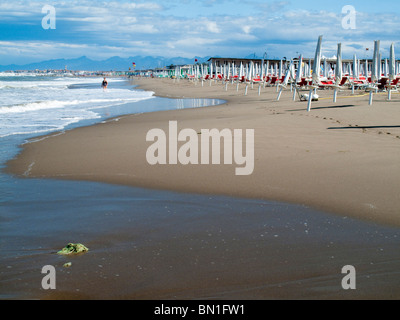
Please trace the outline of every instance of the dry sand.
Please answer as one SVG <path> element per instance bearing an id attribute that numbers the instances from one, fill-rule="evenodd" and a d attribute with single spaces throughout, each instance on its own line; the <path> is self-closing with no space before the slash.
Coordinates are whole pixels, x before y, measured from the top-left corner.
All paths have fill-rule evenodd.
<path id="1" fill-rule="evenodd" d="M 229 84 L 227 89 L 220 83 L 196 83 L 185 80 L 157 79 L 142 78 L 133 80 L 141 89 L 154 91 L 157 96 L 176 98 L 213 98 L 226 100 L 225 104 L 213 107 L 169 111 L 126 116 L 94 126 L 75 129 L 61 135 L 55 134 L 37 142 L 24 145 L 22 153 L 8 164 L 9 172 L 22 176 L 97 181 L 158 189 L 275 200 L 306 205 L 324 211 L 382 223 L 400 225 L 400 95 L 394 94 L 390 103 L 384 94 L 374 95 L 374 105 L 368 106 L 368 97 L 362 90 L 352 97 L 350 89 L 340 92 L 337 103 L 332 102 L 333 92 L 329 90 L 319 90 L 320 100 L 313 103 L 311 112 L 306 111 L 306 102 L 293 102 L 291 90 L 285 90 L 278 103 L 276 89 L 267 87 L 258 96 L 258 86 L 249 89 L 248 94 L 244 95 L 244 84 L 236 91 L 236 84 Z M 178 122 L 178 130 L 191 128 L 199 132 L 203 129 L 255 129 L 255 172 L 249 176 L 235 176 L 236 165 L 148 165 L 145 152 L 152 143 L 145 140 L 148 130 L 159 128 L 168 133 L 168 123 L 173 120 Z"/>

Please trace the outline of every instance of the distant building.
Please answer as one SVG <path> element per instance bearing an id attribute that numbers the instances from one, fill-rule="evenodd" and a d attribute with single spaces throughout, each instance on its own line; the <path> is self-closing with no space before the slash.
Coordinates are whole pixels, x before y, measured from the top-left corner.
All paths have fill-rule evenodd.
<path id="1" fill-rule="evenodd" d="M 255 63 L 261 64 L 263 60 L 263 59 L 256 58 L 258 59 L 241 58 L 237 58 L 217 57 L 213 57 L 208 60 L 208 61 L 211 65 L 212 64 L 217 67 L 230 64 L 235 64 L 236 66 L 240 66 L 240 64 L 246 65 L 252 62 Z M 273 63 L 280 63 L 281 60 L 275 59 L 266 59 L 264 60 L 265 64 L 268 60 L 270 64 Z"/>

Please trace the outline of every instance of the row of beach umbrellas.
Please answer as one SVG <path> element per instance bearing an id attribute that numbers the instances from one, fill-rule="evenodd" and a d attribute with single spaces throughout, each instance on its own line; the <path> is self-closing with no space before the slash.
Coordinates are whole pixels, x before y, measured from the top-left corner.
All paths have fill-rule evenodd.
<path id="1" fill-rule="evenodd" d="M 382 76 L 393 78 L 400 73 L 400 62 L 395 60 L 394 51 L 394 44 L 391 45 L 390 52 L 390 58 L 382 60 L 380 52 L 380 41 L 375 41 L 374 50 L 373 61 L 358 59 L 354 54 L 353 61 L 344 63 L 342 60 L 341 44 L 338 44 L 338 50 L 335 63 L 329 62 L 326 58 L 322 59 L 321 54 L 322 35 L 318 41 L 316 53 L 313 64 L 311 60 L 306 61 L 300 56 L 297 63 L 297 70 L 294 77 L 299 81 L 302 77 L 310 79 L 316 82 L 321 78 L 335 78 L 337 83 L 341 81 L 343 75 L 347 75 L 357 80 L 361 76 L 365 78 L 371 77 L 372 82 L 380 80 Z M 213 78 L 225 80 L 230 80 L 236 78 L 240 79 L 245 78 L 248 82 L 257 79 L 262 80 L 269 76 L 277 77 L 281 80 L 291 67 L 295 67 L 294 63 L 282 60 L 279 63 L 266 60 L 265 62 L 254 62 L 235 64 L 234 62 L 225 64 L 218 66 L 213 63 L 191 65 L 184 73 L 181 67 L 177 66 L 175 70 L 175 78 L 188 77 L 198 79 Z"/>

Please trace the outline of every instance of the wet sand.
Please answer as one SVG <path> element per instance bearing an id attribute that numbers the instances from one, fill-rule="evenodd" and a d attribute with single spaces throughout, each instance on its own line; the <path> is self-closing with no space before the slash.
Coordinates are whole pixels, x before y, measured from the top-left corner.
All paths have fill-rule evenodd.
<path id="1" fill-rule="evenodd" d="M 332 104 L 332 92 L 319 92 L 323 99 L 314 103 L 312 112 L 307 114 L 305 102 L 293 102 L 290 91 L 284 91 L 280 102 L 276 102 L 276 88 L 265 88 L 259 97 L 256 87 L 245 96 L 243 86 L 238 93 L 235 85 L 228 86 L 228 92 L 220 83 L 211 86 L 167 79 L 142 79 L 136 81 L 140 88 L 155 91 L 157 96 L 172 97 L 214 98 L 226 100 L 227 104 L 213 107 L 125 116 L 109 122 L 74 130 L 25 145 L 21 154 L 9 163 L 7 171 L 21 177 L 72 180 L 72 189 L 84 180 L 149 189 L 139 199 L 152 195 L 150 200 L 133 202 L 135 188 L 109 186 L 109 194 L 87 193 L 74 205 L 74 200 L 65 196 L 62 200 L 69 203 L 74 222 L 70 230 L 55 221 L 45 224 L 44 230 L 52 230 L 46 238 L 42 232 L 33 243 L 53 243 L 41 247 L 36 256 L 30 253 L 26 258 L 33 266 L 27 270 L 15 270 L 14 278 L 20 278 L 19 289 L 27 282 L 26 296 L 47 299 L 339 299 L 398 299 L 400 295 L 398 270 L 400 265 L 399 242 L 400 126 L 399 96 L 395 94 L 392 102 L 386 102 L 384 95 L 377 95 L 373 106 L 368 106 L 368 96 L 348 98 L 349 92 L 341 92 L 338 103 Z M 153 128 L 167 129 L 170 120 L 176 120 L 180 129 L 255 129 L 255 170 L 253 175 L 240 177 L 234 174 L 235 165 L 150 166 L 146 160 L 146 133 Z M 58 267 L 58 291 L 48 292 L 32 288 L 33 279 L 40 281 L 37 265 L 52 264 Z M 73 267 L 68 270 L 61 267 L 67 260 L 54 255 L 55 251 L 69 242 L 72 237 L 93 249 L 86 255 L 72 258 Z M 358 272 L 357 290 L 344 291 L 341 286 L 341 267 L 354 264 Z M 83 198 L 104 203 L 103 209 L 85 211 Z M 158 193 L 157 189 L 175 191 L 171 193 Z M 50 213 L 42 212 L 41 219 L 46 220 Z M 78 229 L 68 236 L 74 224 Z"/>
<path id="2" fill-rule="evenodd" d="M 2 239 L 7 239 L 7 246 L 3 246 L 0 271 L 0 295 L 1 299 L 120 300 L 221 300 L 330 299 L 396 299 L 400 297 L 399 282 L 400 254 L 398 248 L 400 232 L 397 228 L 385 227 L 315 211 L 305 207 L 266 201 L 154 191 L 97 183 L 53 180 L 32 179 L 25 185 L 26 191 L 23 198 L 13 205 L 13 211 L 3 223 Z M 353 264 L 357 271 L 357 290 L 344 291 L 342 287 L 342 267 Z M 69 242 L 81 242 L 89 248 L 89 252 L 78 256 L 66 257 L 55 254 Z M 56 268 L 56 290 L 45 291 L 40 287 L 43 276 L 41 270 L 47 264 Z M 67 262 L 73 263 L 69 269 L 62 266 Z"/>

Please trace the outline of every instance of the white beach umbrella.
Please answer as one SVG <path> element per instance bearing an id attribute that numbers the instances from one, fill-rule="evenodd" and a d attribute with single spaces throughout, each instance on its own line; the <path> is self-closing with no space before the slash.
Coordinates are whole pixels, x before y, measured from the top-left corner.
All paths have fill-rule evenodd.
<path id="1" fill-rule="evenodd" d="M 303 62 L 303 57 L 304 56 L 300 55 L 298 63 L 298 67 L 297 72 L 294 76 L 295 78 L 293 90 L 293 100 L 294 102 L 296 98 L 297 88 L 297 84 L 301 82 L 302 78 L 303 70 L 302 66 Z M 293 64 L 293 75 L 295 72 L 295 68 Z"/>
<path id="2" fill-rule="evenodd" d="M 388 59 L 384 59 L 384 74 L 386 78 L 388 75 L 388 71 L 389 67 L 388 63 Z"/>
<path id="3" fill-rule="evenodd" d="M 338 85 L 341 83 L 343 75 L 342 62 L 342 44 L 340 43 L 338 44 L 337 59 L 335 71 L 336 84 Z"/>
<path id="4" fill-rule="evenodd" d="M 227 66 L 224 62 L 222 73 L 224 79 L 225 78 L 226 80 L 227 76 Z"/>
<path id="5" fill-rule="evenodd" d="M 395 79 L 396 75 L 396 67 L 395 54 L 395 50 L 394 43 L 392 43 L 391 46 L 390 51 L 389 66 L 388 70 L 389 76 L 389 80 L 392 81 Z"/>
<path id="6" fill-rule="evenodd" d="M 372 66 L 371 82 L 376 82 L 378 79 L 378 75 L 379 65 L 378 67 L 379 51 L 380 42 L 379 40 L 374 42 L 374 52 Z"/>
<path id="7" fill-rule="evenodd" d="M 261 66 L 260 79 L 263 80 L 264 76 L 264 59 L 262 59 Z"/>
<path id="8" fill-rule="evenodd" d="M 321 66 L 321 50 L 322 40 L 322 36 L 320 36 L 318 40 L 317 48 L 316 50 L 314 62 L 313 67 L 313 71 L 312 78 L 314 83 L 317 84 L 319 81 Z"/>
<path id="9" fill-rule="evenodd" d="M 309 78 L 309 67 L 307 63 L 304 63 L 304 73 L 305 77 Z"/>
<path id="10" fill-rule="evenodd" d="M 359 78 L 358 65 L 356 54 L 354 54 L 353 59 L 353 65 L 352 72 L 353 76 L 352 87 L 352 92 L 354 95 L 355 85 L 355 81 Z"/>
<path id="11" fill-rule="evenodd" d="M 248 77 L 250 81 L 252 81 L 254 76 L 254 63 L 255 62 L 251 61 L 249 67 L 249 75 Z"/>
<path id="12" fill-rule="evenodd" d="M 354 54 L 353 59 L 353 76 L 354 80 L 359 78 L 358 65 L 356 54 Z"/>
<path id="13" fill-rule="evenodd" d="M 321 34 L 318 39 L 317 47 L 315 52 L 315 56 L 314 60 L 312 78 L 312 84 L 310 88 L 308 99 L 308 103 L 307 110 L 309 113 L 311 110 L 311 103 L 313 99 L 314 95 L 313 96 L 313 91 L 316 91 L 318 87 L 320 74 L 321 66 L 321 58 L 322 44 L 322 40 L 323 36 Z"/>
<path id="14" fill-rule="evenodd" d="M 283 90 L 288 84 L 291 77 L 294 77 L 294 72 L 292 67 L 294 67 L 293 61 L 292 59 L 289 66 L 286 70 L 285 76 L 283 82 L 280 84 L 278 84 L 278 88 L 279 86 L 280 88 L 277 99 L 279 102 L 281 95 L 281 94 Z"/>
<path id="15" fill-rule="evenodd" d="M 337 60 L 335 70 L 335 86 L 334 93 L 333 102 L 336 102 L 337 100 L 337 90 L 340 89 L 340 85 L 343 77 L 342 62 L 342 44 L 340 43 L 338 43 L 337 56 Z"/>
<path id="16" fill-rule="evenodd" d="M 297 83 L 301 82 L 301 81 L 303 74 L 303 57 L 301 54 L 299 60 L 298 68 L 296 76 L 296 81 Z"/>
<path id="17" fill-rule="evenodd" d="M 211 87 L 212 83 L 211 79 L 213 78 L 213 74 L 214 70 L 213 71 L 214 67 L 213 69 L 213 64 L 212 62 L 209 66 L 209 71 L 210 71 L 209 73 L 210 77 L 209 78 L 210 82 L 209 83 Z"/>
<path id="18" fill-rule="evenodd" d="M 391 46 L 390 51 L 389 68 L 388 72 L 389 74 L 388 93 L 388 99 L 391 100 L 391 95 L 392 85 L 391 87 L 392 82 L 396 77 L 396 64 L 394 43 L 392 43 Z"/>
<path id="19" fill-rule="evenodd" d="M 324 58 L 324 62 L 323 66 L 324 64 L 323 70 L 323 74 L 325 78 L 328 78 L 328 73 L 327 60 L 328 59 Z"/>
<path id="20" fill-rule="evenodd" d="M 382 76 L 382 67 L 383 69 L 382 61 L 382 57 L 381 53 L 379 53 L 378 60 L 378 80 L 381 80 Z"/>
<path id="21" fill-rule="evenodd" d="M 269 62 L 267 59 L 265 66 L 265 75 L 264 82 L 264 86 L 265 88 L 267 78 L 269 73 Z"/>
<path id="22" fill-rule="evenodd" d="M 372 105 L 373 99 L 373 91 L 378 89 L 375 85 L 376 82 L 380 80 L 380 71 L 381 65 L 380 52 L 379 54 L 380 48 L 380 41 L 378 40 L 374 42 L 374 52 L 372 66 L 371 81 L 372 83 L 370 87 L 369 86 L 370 92 L 369 101 L 369 105 Z"/>

